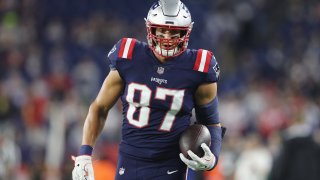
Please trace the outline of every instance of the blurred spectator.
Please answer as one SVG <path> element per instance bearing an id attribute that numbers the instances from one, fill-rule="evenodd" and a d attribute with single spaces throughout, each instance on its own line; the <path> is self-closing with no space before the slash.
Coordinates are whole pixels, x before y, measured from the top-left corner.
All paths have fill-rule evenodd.
<path id="1" fill-rule="evenodd" d="M 21 152 L 14 140 L 14 129 L 9 124 L 5 124 L 1 123 L 0 132 L 0 179 L 11 179 L 15 177 L 16 177 L 16 173 L 19 169 L 21 164 Z"/>
<path id="2" fill-rule="evenodd" d="M 282 149 L 279 154 L 276 158 L 270 175 L 270 180 L 281 180 L 285 179 L 296 180 L 306 179 L 311 180 L 318 180 L 320 177 L 320 171 L 319 173 L 320 165 L 320 144 L 316 142 L 314 138 L 312 137 L 311 128 L 309 125 L 300 120 L 295 120 L 291 126 L 285 131 L 285 138 Z"/>
<path id="3" fill-rule="evenodd" d="M 245 146 L 237 161 L 236 165 L 235 174 L 235 180 L 242 180 L 244 179 L 249 180 L 266 180 L 270 171 L 272 163 L 272 158 L 271 154 L 268 150 L 263 144 L 261 140 L 257 134 L 250 134 L 246 139 Z"/>
<path id="4" fill-rule="evenodd" d="M 61 179 L 63 175 L 60 168 L 63 165 L 65 156 L 66 148 L 70 147 L 65 145 L 71 142 L 66 142 L 68 133 L 67 132 L 68 127 L 79 120 L 84 118 L 81 106 L 78 101 L 74 94 L 68 93 L 65 98 L 64 101 L 56 100 L 51 101 L 48 108 L 48 112 L 49 130 L 47 137 L 45 164 L 46 166 L 46 178 L 54 180 L 55 179 Z"/>
<path id="5" fill-rule="evenodd" d="M 85 104 L 89 105 L 94 99 L 96 94 L 97 94 L 100 87 L 99 84 L 100 84 L 99 80 L 101 75 L 97 66 L 94 62 L 90 57 L 85 57 L 79 61 L 74 67 L 72 74 L 72 79 L 74 83 L 74 87 L 77 92 L 77 94 Z"/>

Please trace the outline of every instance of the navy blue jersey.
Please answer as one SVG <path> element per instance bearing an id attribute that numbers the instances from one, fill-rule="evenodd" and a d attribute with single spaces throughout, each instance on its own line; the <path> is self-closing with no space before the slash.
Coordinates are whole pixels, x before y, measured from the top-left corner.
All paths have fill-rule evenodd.
<path id="1" fill-rule="evenodd" d="M 219 71 L 219 67 L 214 57 L 210 51 L 204 50 L 187 50 L 180 55 L 162 63 L 157 59 L 147 44 L 131 38 L 124 38 L 118 42 L 108 54 L 111 70 L 116 69 L 119 73 L 125 84 L 121 97 L 123 105 L 123 113 L 122 140 L 120 144 L 120 151 L 137 158 L 150 159 L 150 160 L 177 157 L 179 153 L 179 138 L 181 134 L 189 125 L 192 114 L 192 110 L 195 105 L 194 98 L 194 94 L 198 86 L 205 83 L 212 83 L 218 81 Z"/>

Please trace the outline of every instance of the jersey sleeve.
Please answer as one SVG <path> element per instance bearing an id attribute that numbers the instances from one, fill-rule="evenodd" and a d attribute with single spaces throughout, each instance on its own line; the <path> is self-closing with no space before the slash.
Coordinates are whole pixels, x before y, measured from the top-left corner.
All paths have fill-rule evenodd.
<path id="1" fill-rule="evenodd" d="M 108 54 L 108 59 L 110 63 L 110 68 L 111 70 L 115 70 L 115 69 L 119 70 L 119 68 L 117 65 L 119 61 L 120 60 L 124 59 L 131 60 L 132 58 L 133 50 L 135 46 L 136 42 L 136 39 L 130 38 L 124 38 L 120 40 L 113 46 L 113 47 Z"/>
<path id="2" fill-rule="evenodd" d="M 210 64 L 206 78 L 206 82 L 218 82 L 220 74 L 220 68 L 218 63 L 215 58 L 213 54 L 211 59 Z"/>
<path id="3" fill-rule="evenodd" d="M 117 60 L 119 59 L 118 56 L 119 51 L 121 44 L 122 39 L 118 41 L 109 52 L 107 58 L 108 59 L 110 66 L 109 64 L 110 70 L 116 70 L 117 68 Z"/>
<path id="4" fill-rule="evenodd" d="M 219 79 L 220 69 L 218 63 L 215 58 L 212 52 L 203 49 L 199 49 L 197 52 L 196 59 L 193 70 L 198 71 L 204 73 L 205 78 L 204 79 L 205 83 L 213 83 L 218 81 Z"/>

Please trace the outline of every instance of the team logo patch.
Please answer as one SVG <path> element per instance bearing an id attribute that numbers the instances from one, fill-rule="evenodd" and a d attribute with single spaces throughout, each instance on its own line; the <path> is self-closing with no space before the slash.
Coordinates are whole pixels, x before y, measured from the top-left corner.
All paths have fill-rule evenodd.
<path id="1" fill-rule="evenodd" d="M 218 79 L 220 74 L 220 69 L 218 64 L 217 62 L 213 68 L 214 72 L 215 70 L 216 76 Z"/>
<path id="2" fill-rule="evenodd" d="M 116 51 L 116 45 L 114 45 L 112 49 L 109 51 L 108 56 L 108 57 L 113 53 Z"/>
<path id="3" fill-rule="evenodd" d="M 159 74 L 163 74 L 165 69 L 162 67 L 158 67 L 157 72 Z"/>

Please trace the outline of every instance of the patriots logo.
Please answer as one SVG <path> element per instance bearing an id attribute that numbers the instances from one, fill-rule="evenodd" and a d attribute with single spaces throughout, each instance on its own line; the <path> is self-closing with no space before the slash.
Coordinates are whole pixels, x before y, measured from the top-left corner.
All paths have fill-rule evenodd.
<path id="1" fill-rule="evenodd" d="M 217 62 L 213 68 L 214 71 L 216 75 L 217 80 L 218 79 L 220 74 L 220 68 L 218 64 Z"/>
<path id="2" fill-rule="evenodd" d="M 109 51 L 108 56 L 109 57 L 112 53 L 116 51 L 116 45 L 114 45 L 112 49 Z"/>

